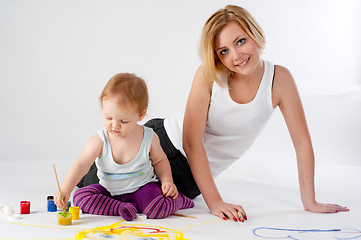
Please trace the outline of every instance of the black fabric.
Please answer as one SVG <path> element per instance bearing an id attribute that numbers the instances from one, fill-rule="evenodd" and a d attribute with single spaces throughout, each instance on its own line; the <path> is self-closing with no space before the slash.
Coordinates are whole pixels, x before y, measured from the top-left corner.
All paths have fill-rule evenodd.
<path id="1" fill-rule="evenodd" d="M 93 163 L 88 172 L 80 181 L 77 185 L 79 188 L 90 185 L 94 184 L 98 184 L 99 182 L 99 178 L 97 176 L 97 168 L 95 164 L 96 163 Z"/>
<path id="2" fill-rule="evenodd" d="M 178 150 L 174 146 L 170 140 L 168 136 L 164 127 L 164 119 L 158 119 L 152 119 L 147 122 L 144 125 L 153 129 L 153 131 L 159 136 L 161 146 L 167 157 L 170 163 L 174 184 L 176 185 L 179 192 L 192 199 L 199 195 L 200 195 L 200 191 L 194 179 L 186 157 Z"/>
<path id="3" fill-rule="evenodd" d="M 199 190 L 191 172 L 188 162 L 185 156 L 178 150 L 174 146 L 170 140 L 165 130 L 164 125 L 164 119 L 158 119 L 152 119 L 143 125 L 149 127 L 159 136 L 161 146 L 167 157 L 170 163 L 174 184 L 176 185 L 179 192 L 192 199 L 201 194 Z M 94 162 L 93 164 L 88 172 L 81 180 L 77 185 L 79 188 L 93 184 L 98 184 L 99 180 L 97 176 L 97 168 Z"/>

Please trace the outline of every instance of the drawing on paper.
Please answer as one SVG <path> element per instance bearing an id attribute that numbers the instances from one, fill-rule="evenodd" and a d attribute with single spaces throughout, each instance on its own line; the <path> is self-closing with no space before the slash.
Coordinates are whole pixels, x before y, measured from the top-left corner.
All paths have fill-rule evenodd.
<path id="1" fill-rule="evenodd" d="M 100 239 L 98 240 L 107 239 L 134 239 L 141 240 L 139 239 L 156 240 L 161 240 L 165 239 L 174 240 L 187 240 L 182 232 L 175 230 L 167 228 L 145 224 L 122 224 L 123 220 L 110 225 L 101 227 L 97 227 L 84 230 L 76 234 L 76 239 L 80 240 L 83 239 Z"/>
<path id="2" fill-rule="evenodd" d="M 332 240 L 342 240 L 361 239 L 361 231 L 356 229 L 341 228 L 341 229 L 293 229 L 280 228 L 264 227 L 261 227 L 253 229 L 253 234 L 258 237 L 266 239 L 281 239 L 304 240 L 315 239 Z"/>

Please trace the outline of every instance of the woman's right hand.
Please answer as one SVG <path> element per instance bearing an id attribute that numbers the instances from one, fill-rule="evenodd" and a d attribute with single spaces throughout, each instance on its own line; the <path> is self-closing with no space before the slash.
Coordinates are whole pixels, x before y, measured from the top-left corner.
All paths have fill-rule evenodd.
<path id="1" fill-rule="evenodd" d="M 243 208 L 239 205 L 238 205 L 227 203 L 222 200 L 220 200 L 220 201 L 212 205 L 210 209 L 211 213 L 215 215 L 224 220 L 226 220 L 228 216 L 228 218 L 234 221 L 242 221 L 242 217 L 245 220 L 247 220 L 247 216 Z M 238 214 L 240 213 L 241 215 Z"/>
<path id="2" fill-rule="evenodd" d="M 70 194 L 62 192 L 62 199 L 61 201 L 60 194 L 58 191 L 54 196 L 54 202 L 57 206 L 58 208 L 62 209 L 62 210 L 67 208 L 67 203 L 70 197 Z M 63 201 L 65 205 L 65 207 L 62 202 L 62 201 L 63 199 Z"/>
<path id="3" fill-rule="evenodd" d="M 247 219 L 245 212 L 241 206 L 227 203 L 222 200 L 212 175 L 207 155 L 203 142 L 203 136 L 205 131 L 205 127 L 207 123 L 209 104 L 210 106 L 213 84 L 213 82 L 209 81 L 204 75 L 204 71 L 201 65 L 196 72 L 188 99 L 183 124 L 183 148 L 185 152 L 194 178 L 211 213 L 226 221 L 226 217 L 234 221 L 240 221 L 242 220 L 238 213 L 242 213 L 243 219 Z"/>

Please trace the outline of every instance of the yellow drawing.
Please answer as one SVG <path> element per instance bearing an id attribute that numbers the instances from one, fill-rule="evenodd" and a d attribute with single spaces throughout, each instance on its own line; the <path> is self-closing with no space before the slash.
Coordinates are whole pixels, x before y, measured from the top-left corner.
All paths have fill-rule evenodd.
<path id="1" fill-rule="evenodd" d="M 158 240 L 187 240 L 182 232 L 175 230 L 158 226 L 154 226 L 146 224 L 122 224 L 123 220 L 115 223 L 108 226 L 98 227 L 87 229 L 80 232 L 76 234 L 76 239 L 80 240 L 83 239 L 125 239 L 129 240 L 134 239 L 143 240 L 147 239 Z"/>

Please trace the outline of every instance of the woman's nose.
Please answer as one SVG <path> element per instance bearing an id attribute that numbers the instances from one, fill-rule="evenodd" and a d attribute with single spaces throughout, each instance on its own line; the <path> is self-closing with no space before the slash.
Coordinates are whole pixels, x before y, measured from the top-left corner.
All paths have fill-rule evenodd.
<path id="1" fill-rule="evenodd" d="M 239 51 L 234 50 L 230 51 L 232 52 L 233 60 L 236 61 L 240 59 L 241 57 L 241 53 L 237 52 Z"/>

